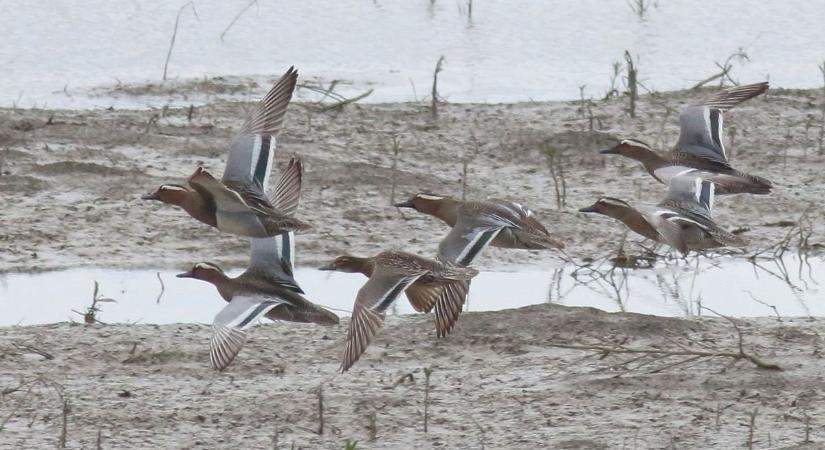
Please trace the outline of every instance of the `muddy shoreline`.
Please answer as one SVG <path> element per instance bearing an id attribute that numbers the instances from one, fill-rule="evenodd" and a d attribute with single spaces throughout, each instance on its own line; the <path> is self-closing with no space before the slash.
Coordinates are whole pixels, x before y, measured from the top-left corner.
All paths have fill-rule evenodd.
<path id="1" fill-rule="evenodd" d="M 58 389 L 71 407 L 66 417 L 68 448 L 94 448 L 99 431 L 103 448 L 277 448 L 328 448 L 343 448 L 346 440 L 358 441 L 358 448 L 551 448 L 574 449 L 637 448 L 741 448 L 750 437 L 750 415 L 756 413 L 752 437 L 754 448 L 821 448 L 825 410 L 821 389 L 822 339 L 825 323 L 822 319 L 757 319 L 735 320 L 743 336 L 744 351 L 784 370 L 762 370 L 746 360 L 727 357 L 650 356 L 561 348 L 553 344 L 620 346 L 633 349 L 738 352 L 736 329 L 726 319 L 706 317 L 688 320 L 548 305 L 538 305 L 515 310 L 464 314 L 449 339 L 436 339 L 431 316 L 392 317 L 362 360 L 348 374 L 336 374 L 346 327 L 324 328 L 297 324 L 269 323 L 256 326 L 236 362 L 224 374 L 208 371 L 209 325 L 136 325 L 88 326 L 68 324 L 0 328 L 0 364 L 10 370 L 0 371 L 0 388 L 6 391 L 0 403 L 0 442 L 13 448 L 43 448 L 55 445 L 61 435 L 63 416 Z M 427 434 L 424 429 L 425 368 L 431 368 Z M 323 385 L 324 433 L 319 435 L 318 386 Z"/>

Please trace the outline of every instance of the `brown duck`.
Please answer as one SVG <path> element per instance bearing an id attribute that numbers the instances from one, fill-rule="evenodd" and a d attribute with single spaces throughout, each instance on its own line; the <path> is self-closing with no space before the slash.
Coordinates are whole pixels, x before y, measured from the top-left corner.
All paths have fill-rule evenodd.
<path id="1" fill-rule="evenodd" d="M 290 204 L 278 203 L 265 195 L 276 147 L 276 138 L 280 131 L 297 79 L 297 72 L 291 67 L 248 116 L 239 134 L 231 143 L 227 162 L 222 179 L 218 180 L 203 168 L 199 167 L 188 180 L 189 187 L 177 184 L 164 184 L 154 192 L 141 198 L 148 200 L 156 200 L 181 207 L 195 219 L 229 233 L 251 237 L 268 237 L 291 231 L 303 231 L 309 228 L 307 224 L 293 217 L 289 210 Z M 295 189 L 284 184 L 290 178 L 282 178 L 282 188 Z M 289 198 L 282 196 L 285 201 Z"/>
<path id="2" fill-rule="evenodd" d="M 724 138 L 722 113 L 749 99 L 759 95 L 767 90 L 769 86 L 767 82 L 763 82 L 722 90 L 701 104 L 687 107 L 680 115 L 680 135 L 676 145 L 668 155 L 662 155 L 643 142 L 635 139 L 624 139 L 612 148 L 600 151 L 604 154 L 619 154 L 641 162 L 646 170 L 659 182 L 669 184 L 670 180 L 678 176 L 688 175 L 711 181 L 716 185 L 716 193 L 721 195 L 742 193 L 761 194 L 769 194 L 772 189 L 772 183 L 766 179 L 739 171 L 733 168 L 728 161 L 723 142 Z"/>
<path id="3" fill-rule="evenodd" d="M 223 299 L 230 303 L 217 314 L 213 323 L 213 335 L 210 345 L 210 363 L 215 370 L 222 370 L 229 365 L 241 349 L 246 339 L 246 331 L 261 315 L 273 320 L 331 325 L 339 324 L 338 316 L 326 309 L 313 303 L 301 295 L 301 290 L 294 281 L 291 268 L 282 266 L 281 251 L 276 238 L 253 238 L 250 243 L 251 252 L 249 268 L 236 278 L 230 278 L 217 265 L 210 263 L 197 263 L 190 271 L 176 275 L 180 278 L 193 278 L 209 282 L 215 286 Z"/>
<path id="4" fill-rule="evenodd" d="M 439 244 L 439 258 L 461 266 L 468 266 L 482 249 L 489 245 L 505 248 L 530 249 L 563 249 L 565 244 L 551 236 L 547 229 L 536 218 L 530 209 L 518 203 L 506 200 L 492 199 L 481 201 L 463 201 L 443 196 L 427 193 L 418 193 L 407 201 L 395 204 L 396 207 L 406 207 L 439 218 L 452 228 L 450 232 Z"/>
<path id="5" fill-rule="evenodd" d="M 581 212 L 596 213 L 614 218 L 622 222 L 633 231 L 647 238 L 670 246 L 685 254 L 690 250 L 700 250 L 728 246 L 739 247 L 747 245 L 747 241 L 724 230 L 715 223 L 711 216 L 715 189 L 713 182 L 690 176 L 680 176 L 671 180 L 668 193 L 664 200 L 657 205 L 642 205 L 634 207 L 624 201 L 609 197 L 603 197 L 591 206 L 580 209 Z"/>
<path id="6" fill-rule="evenodd" d="M 386 311 L 402 292 L 406 292 L 409 301 L 417 311 L 428 312 L 434 308 L 438 336 L 443 337 L 451 331 L 465 302 L 469 282 L 478 272 L 471 268 L 462 267 L 400 251 L 384 251 L 375 256 L 366 258 L 342 256 L 320 269 L 365 274 L 369 279 L 357 294 L 347 336 L 346 348 L 341 367 L 342 372 L 348 370 L 360 357 L 382 326 Z"/>

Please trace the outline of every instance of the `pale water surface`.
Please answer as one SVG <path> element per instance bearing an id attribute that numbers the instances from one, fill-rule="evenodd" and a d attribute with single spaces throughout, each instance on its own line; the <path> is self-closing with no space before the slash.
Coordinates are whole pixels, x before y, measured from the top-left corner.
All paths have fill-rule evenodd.
<path id="1" fill-rule="evenodd" d="M 704 258 L 661 263 L 654 269 L 616 270 L 609 274 L 610 263 L 601 264 L 598 272 L 566 266 L 543 269 L 533 268 L 515 272 L 483 272 L 472 282 L 468 309 L 472 311 L 499 310 L 549 302 L 572 306 L 590 306 L 609 311 L 627 311 L 679 317 L 711 313 L 699 306 L 707 307 L 721 314 L 744 317 L 753 316 L 825 316 L 825 296 L 817 278 L 825 273 L 825 262 L 817 257 L 801 263 L 795 256 L 788 256 L 783 260 L 764 260 L 755 265 L 746 260 L 727 257 Z M 209 323 L 225 303 L 210 284 L 196 280 L 174 278 L 175 272 L 160 272 L 165 285 L 163 296 L 157 301 L 161 288 L 155 271 L 117 271 L 93 269 L 76 269 L 34 274 L 8 274 L 0 276 L 0 325 L 39 324 L 71 320 L 82 321 L 82 317 L 71 310 L 82 311 L 90 303 L 94 280 L 100 282 L 100 294 L 116 299 L 118 303 L 103 303 L 99 319 L 104 322 L 175 323 L 180 322 Z M 304 268 L 297 271 L 297 279 L 313 301 L 332 308 L 341 315 L 349 314 L 357 291 L 365 281 L 363 275 L 325 272 Z M 396 313 L 403 314 L 414 312 L 404 298 L 398 300 Z"/>
<path id="2" fill-rule="evenodd" d="M 467 0 L 345 0 L 259 1 L 239 18 L 221 41 L 220 35 L 250 0 L 194 0 L 198 18 L 189 9 L 182 13 L 168 74 L 173 80 L 210 76 L 276 76 L 294 63 L 305 77 L 347 80 L 355 84 L 343 87 L 343 93 L 355 94 L 371 87 L 376 89 L 366 102 L 410 101 L 428 96 L 435 62 L 443 54 L 447 61 L 439 80 L 439 92 L 451 102 L 504 102 L 579 98 L 579 86 L 586 85 L 587 96 L 601 97 L 609 87 L 611 64 L 621 59 L 625 49 L 638 56 L 641 80 L 648 89 L 665 90 L 685 88 L 718 71 L 714 64 L 743 46 L 752 61 L 735 67 L 734 76 L 744 81 L 769 80 L 780 87 L 815 87 L 823 82 L 817 66 L 825 57 L 825 8 L 817 1 L 756 2 L 749 0 L 657 0 L 641 20 L 624 0 L 474 0 L 470 16 Z M 0 0 L 0 68 L 0 106 L 76 108 L 159 106 L 170 99 L 88 97 L 88 87 L 160 80 L 180 0 L 60 0 L 38 1 Z M 175 99 L 180 103 L 207 101 L 207 99 Z"/>

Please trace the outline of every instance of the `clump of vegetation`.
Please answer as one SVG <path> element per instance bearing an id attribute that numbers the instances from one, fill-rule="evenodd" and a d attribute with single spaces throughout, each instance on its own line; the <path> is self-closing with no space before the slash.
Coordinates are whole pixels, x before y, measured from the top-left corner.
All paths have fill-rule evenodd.
<path id="1" fill-rule="evenodd" d="M 89 307 L 87 307 L 85 312 L 81 312 L 74 310 L 72 311 L 82 316 L 83 316 L 85 324 L 89 325 L 97 323 L 104 324 L 97 319 L 97 315 L 101 310 L 100 303 L 116 303 L 116 299 L 101 296 L 99 293 L 99 283 L 94 280 L 94 287 L 92 301 Z"/>

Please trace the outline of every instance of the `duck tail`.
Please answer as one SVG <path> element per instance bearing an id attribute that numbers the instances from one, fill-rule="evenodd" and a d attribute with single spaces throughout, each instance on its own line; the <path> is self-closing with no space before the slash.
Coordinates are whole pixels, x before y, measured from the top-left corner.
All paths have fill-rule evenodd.
<path id="1" fill-rule="evenodd" d="M 561 241 L 555 239 L 548 235 L 531 235 L 529 240 L 527 241 L 528 249 L 565 249 L 565 244 Z"/>
<path id="2" fill-rule="evenodd" d="M 303 233 L 309 231 L 313 227 L 305 222 L 293 217 L 291 217 L 286 220 L 286 227 L 289 231 L 293 231 L 297 234 Z"/>
<path id="3" fill-rule="evenodd" d="M 311 317 L 312 322 L 320 325 L 327 326 L 331 326 L 338 325 L 340 321 L 339 317 L 334 313 L 322 307 L 316 305 L 317 311 Z"/>
<path id="4" fill-rule="evenodd" d="M 738 171 L 732 175 L 736 177 L 735 181 L 731 181 L 727 177 L 719 182 L 714 181 L 716 185 L 716 195 L 724 195 L 744 193 L 760 195 L 766 195 L 772 193 L 773 183 L 765 178 Z"/>

